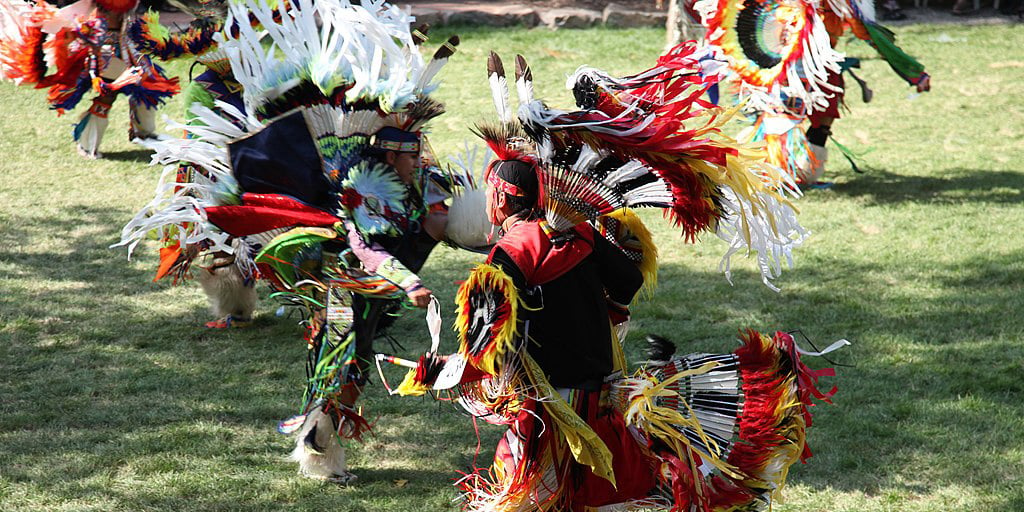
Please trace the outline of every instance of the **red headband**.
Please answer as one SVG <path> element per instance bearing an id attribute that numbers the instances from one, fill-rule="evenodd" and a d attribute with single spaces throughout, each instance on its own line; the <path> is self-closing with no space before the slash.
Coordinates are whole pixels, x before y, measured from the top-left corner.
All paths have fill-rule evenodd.
<path id="1" fill-rule="evenodd" d="M 494 169 L 496 165 L 504 160 L 499 159 L 491 162 L 488 166 L 485 174 L 487 183 L 505 194 L 518 197 L 524 197 L 527 195 L 520 187 L 501 178 Z"/>

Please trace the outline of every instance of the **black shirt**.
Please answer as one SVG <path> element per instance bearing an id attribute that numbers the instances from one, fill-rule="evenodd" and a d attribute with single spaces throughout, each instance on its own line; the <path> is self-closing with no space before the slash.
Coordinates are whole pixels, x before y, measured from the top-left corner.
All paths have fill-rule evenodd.
<path id="1" fill-rule="evenodd" d="M 523 274 L 505 251 L 498 247 L 493 251 L 491 262 L 500 267 L 511 277 L 530 310 L 520 308 L 520 332 L 528 335 L 527 346 L 530 354 L 544 371 L 553 386 L 588 389 L 599 388 L 604 378 L 612 372 L 612 337 L 608 313 L 607 299 L 626 306 L 643 284 L 642 274 L 623 252 L 595 232 L 592 252 L 566 273 L 553 280 L 538 286 L 528 286 Z M 581 239 L 576 243 L 587 243 Z"/>

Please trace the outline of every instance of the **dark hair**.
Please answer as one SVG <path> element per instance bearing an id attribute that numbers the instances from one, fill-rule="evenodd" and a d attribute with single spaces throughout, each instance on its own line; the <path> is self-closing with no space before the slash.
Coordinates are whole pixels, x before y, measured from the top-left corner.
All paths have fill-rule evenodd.
<path id="1" fill-rule="evenodd" d="M 416 143 L 417 147 L 421 144 L 420 134 L 416 132 L 410 132 L 391 127 L 384 127 L 379 130 L 373 135 L 369 137 L 368 144 L 364 150 L 364 155 L 375 157 L 382 161 L 388 152 L 402 153 L 407 152 L 412 153 L 412 151 L 404 151 L 395 147 L 389 148 L 384 144 L 389 143 Z"/>
<path id="2" fill-rule="evenodd" d="M 511 208 L 511 214 L 516 214 L 526 210 L 533 210 L 537 208 L 538 202 L 539 185 L 536 170 L 532 164 L 518 160 L 505 160 L 494 163 L 493 171 L 500 179 L 516 186 L 524 192 L 525 196 L 516 196 L 505 194 L 506 204 Z"/>

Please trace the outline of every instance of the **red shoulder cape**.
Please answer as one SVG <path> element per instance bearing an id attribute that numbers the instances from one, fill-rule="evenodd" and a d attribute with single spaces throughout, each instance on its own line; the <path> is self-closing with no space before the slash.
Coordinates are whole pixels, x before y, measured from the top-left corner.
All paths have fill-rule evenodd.
<path id="1" fill-rule="evenodd" d="M 551 239 L 542 228 L 540 221 L 529 221 L 516 224 L 498 242 L 495 247 L 500 248 L 511 258 L 531 286 L 545 284 L 565 274 L 591 253 L 593 248 L 594 229 L 585 223 L 574 227 L 576 237 L 565 243 L 558 245 L 553 244 Z M 494 253 L 492 249 L 487 262 L 490 263 Z"/>

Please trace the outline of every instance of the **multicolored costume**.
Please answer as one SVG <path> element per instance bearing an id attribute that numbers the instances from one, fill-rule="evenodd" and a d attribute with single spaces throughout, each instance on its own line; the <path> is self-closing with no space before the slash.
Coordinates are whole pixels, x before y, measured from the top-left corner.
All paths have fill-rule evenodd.
<path id="1" fill-rule="evenodd" d="M 427 64 L 420 55 L 406 14 L 387 3 L 308 0 L 272 4 L 256 1 L 231 3 L 221 46 L 241 87 L 244 110 L 224 101 L 214 101 L 215 110 L 200 103 L 192 105 L 193 123 L 178 126 L 188 137 L 152 143 L 158 161 L 167 163 L 156 197 L 122 232 L 122 243 L 132 247 L 154 230 L 166 242 L 161 260 L 182 273 L 191 258 L 173 253 L 185 250 L 228 254 L 251 275 L 267 280 L 275 290 L 273 296 L 304 312 L 309 359 L 307 389 L 298 414 L 279 425 L 283 433 L 299 432 L 294 453 L 303 475 L 343 482 L 351 480 L 337 436 L 358 438 L 368 425 L 352 404 L 364 380 L 362 369 L 372 356 L 372 329 L 361 328 L 361 300 L 354 297 L 393 299 L 412 296 L 423 286 L 415 272 L 424 258 L 414 247 L 422 232 L 417 230 L 427 214 L 423 170 L 397 162 L 400 157 L 418 164 L 423 124 L 444 112 L 441 105 L 429 97 L 435 76 L 453 52 L 457 37 L 448 41 Z M 197 170 L 190 180 L 177 180 L 182 161 Z"/>
<path id="2" fill-rule="evenodd" d="M 244 327 L 250 325 L 257 302 L 256 283 L 258 275 L 254 266 L 245 261 L 238 261 L 233 254 L 222 252 L 208 253 L 208 262 L 198 274 L 198 280 L 209 301 L 216 319 L 205 324 L 209 328 Z M 220 109 L 217 102 L 222 102 L 245 114 L 245 107 L 242 97 L 242 86 L 235 80 L 228 57 L 223 50 L 212 45 L 196 57 L 196 62 L 206 69 L 191 79 L 185 90 L 186 124 L 196 126 L 206 126 L 202 118 L 192 113 L 192 107 L 198 104 L 221 116 L 227 122 L 231 122 L 231 117 Z M 151 13 L 141 20 L 133 34 L 139 45 L 164 58 L 169 58 L 193 46 L 190 42 L 196 39 L 193 30 L 177 35 L 161 32 L 158 18 Z M 181 247 L 177 238 L 172 236 L 162 238 L 161 261 L 155 280 L 171 275 L 176 284 L 188 276 L 194 259 L 201 249 L 193 245 Z M 214 0 L 188 4 L 179 4 L 184 11 L 206 22 L 193 24 L 193 28 L 218 31 L 223 28 L 227 7 L 227 2 Z M 198 180 L 216 180 L 216 175 L 187 161 L 179 162 L 175 181 L 183 187 Z M 187 223 L 177 227 L 187 231 L 195 227 Z"/>
<path id="3" fill-rule="evenodd" d="M 699 0 L 695 6 L 707 28 L 706 43 L 721 50 L 731 70 L 739 79 L 739 96 L 750 103 L 751 108 L 762 110 L 773 107 L 785 96 L 807 104 L 809 108 L 824 108 L 837 88 L 828 81 L 830 71 L 836 71 L 843 57 L 832 49 L 826 29 L 816 11 L 817 3 L 803 0 L 763 1 L 759 0 Z"/>
<path id="4" fill-rule="evenodd" d="M 660 59 L 654 68 L 623 79 L 583 67 L 569 81 L 580 110 L 569 112 L 552 109 L 533 99 L 529 68 L 521 57 L 517 62 L 517 88 L 520 92 L 519 124 L 514 123 L 501 91 L 505 88 L 501 63 L 493 54 L 489 64 L 501 126 L 479 128 L 497 156 L 488 171 L 489 217 L 503 226 L 504 236 L 458 290 L 455 328 L 461 346 L 451 357 L 429 352 L 416 363 L 377 356 L 412 368 L 394 392 L 411 396 L 444 389 L 476 418 L 508 427 L 489 470 L 475 470 L 460 481 L 469 511 L 581 511 L 611 505 L 678 510 L 744 510 L 770 503 L 783 486 L 788 466 L 809 455 L 804 442 L 811 396 L 829 399 L 814 388 L 816 380 L 831 370 L 813 371 L 802 364 L 792 337 L 782 332 L 768 337 L 749 330 L 741 335 L 742 347 L 731 354 L 673 357 L 674 347 L 664 340 L 654 340 L 650 363 L 629 374 L 623 351 L 631 300 L 654 277 L 649 270 L 656 251 L 641 221 L 621 209 L 642 206 L 665 207 L 688 239 L 736 215 L 748 225 L 771 224 L 785 203 L 757 172 L 757 154 L 717 131 L 729 114 L 698 99 L 710 83 L 692 46 L 684 43 Z M 746 244 L 758 244 L 740 233 Z"/>
<path id="5" fill-rule="evenodd" d="M 135 17 L 136 0 L 81 0 L 60 10 L 42 1 L 0 0 L 0 16 L 5 30 L 0 36 L 0 69 L 5 79 L 39 88 L 48 88 L 49 105 L 61 115 L 76 106 L 89 91 L 97 94 L 88 110 L 74 127 L 73 135 L 80 153 L 89 158 L 100 157 L 99 146 L 108 122 L 107 117 L 114 101 L 120 93 L 129 96 L 131 140 L 155 137 L 155 111 L 165 100 L 179 91 L 178 78 L 166 78 L 147 52 L 136 46 L 134 38 L 139 26 Z M 194 42 L 197 50 L 203 45 L 200 37 Z"/>
<path id="6" fill-rule="evenodd" d="M 855 37 L 869 43 L 901 78 L 921 92 L 930 90 L 930 77 L 918 61 L 901 50 L 895 43 L 895 33 L 877 23 L 873 2 L 864 0 L 831 0 L 822 4 L 820 12 L 833 47 L 848 29 Z M 862 86 L 864 102 L 869 102 L 873 94 L 863 81 L 853 73 L 853 68 L 859 67 L 858 59 L 848 58 L 842 63 L 841 70 L 834 70 L 828 79 L 840 89 L 823 109 L 812 109 L 808 117 L 810 124 L 806 131 L 806 137 L 814 157 L 810 173 L 806 181 L 810 183 L 818 183 L 823 175 L 828 156 L 826 142 L 831 135 L 831 123 L 840 117 L 840 106 L 843 102 L 845 85 L 841 71 L 847 71 Z"/>
<path id="7" fill-rule="evenodd" d="M 895 70 L 911 84 L 926 90 L 928 80 L 922 66 L 895 46 L 893 33 L 876 23 L 872 2 L 855 0 L 808 1 L 804 0 L 769 1 L 753 0 L 699 0 L 696 6 L 708 31 L 706 43 L 722 51 L 730 70 L 738 79 L 737 95 L 756 119 L 750 129 L 739 137 L 743 140 L 766 143 L 770 161 L 799 182 L 813 186 L 819 183 L 827 155 L 824 145 L 829 133 L 827 126 L 838 116 L 844 90 L 841 73 L 859 65 L 856 59 L 848 59 L 833 49 L 848 25 L 857 37 L 870 43 Z M 802 127 L 809 118 L 810 126 L 805 133 Z M 865 89 L 865 101 L 870 101 L 870 91 Z"/>
<path id="8" fill-rule="evenodd" d="M 629 77 L 615 78 L 595 69 L 582 66 L 567 82 L 582 111 L 565 112 L 549 108 L 534 99 L 519 108 L 524 129 L 537 141 L 539 155 L 547 168 L 569 166 L 577 170 L 593 167 L 599 176 L 612 164 L 622 163 L 629 169 L 648 168 L 669 186 L 672 202 L 649 205 L 668 207 L 670 216 L 687 241 L 695 241 L 698 234 L 710 230 L 730 245 L 719 267 L 730 278 L 730 257 L 742 250 L 756 255 L 763 282 L 775 290 L 770 280 L 779 275 L 783 262 L 790 263 L 792 250 L 800 246 L 809 234 L 800 225 L 788 199 L 797 193 L 791 181 L 764 162 L 764 153 L 724 134 L 720 129 L 737 111 L 715 107 L 700 98 L 719 78 L 714 62 L 692 42 L 680 44 L 659 59 L 656 67 Z"/>
<path id="9" fill-rule="evenodd" d="M 735 78 L 735 94 L 753 119 L 752 126 L 738 136 L 742 140 L 766 145 L 770 163 L 781 169 L 792 179 L 804 183 L 812 166 L 812 155 L 801 126 L 810 110 L 824 108 L 840 89 L 831 79 L 832 74 L 839 71 L 843 57 L 832 48 L 826 28 L 817 12 L 817 3 L 800 0 L 777 2 L 722 0 L 699 0 L 696 5 L 708 30 L 705 41 L 711 47 L 720 49 L 730 72 Z"/>
<path id="10" fill-rule="evenodd" d="M 237 260 L 233 254 L 222 252 L 207 252 L 208 260 L 198 275 L 198 280 L 207 296 L 216 319 L 205 324 L 212 328 L 244 327 L 250 325 L 257 301 L 255 286 L 258 276 L 256 268 L 247 262 Z M 206 126 L 201 118 L 191 112 L 192 106 L 199 104 L 220 115 L 226 122 L 231 122 L 231 116 L 224 113 L 217 104 L 222 102 L 245 114 L 245 107 L 242 96 L 242 86 L 234 77 L 229 59 L 223 50 L 209 47 L 195 59 L 207 69 L 191 80 L 185 92 L 187 106 L 185 116 L 188 125 Z M 133 36 L 140 47 L 163 58 L 174 57 L 196 47 L 195 41 L 200 40 L 195 30 L 201 28 L 208 30 L 221 28 L 227 7 L 225 2 L 217 0 L 200 0 L 194 3 L 177 3 L 182 10 L 206 22 L 195 22 L 191 30 L 176 35 L 160 29 L 159 20 L 152 12 L 134 25 Z M 200 248 L 193 246 L 181 247 L 176 236 L 162 238 L 161 261 L 156 280 L 171 275 L 175 283 L 188 276 Z M 216 180 L 216 176 L 199 166 L 183 160 L 179 166 L 175 179 L 179 186 L 186 186 L 196 180 Z M 426 241 L 419 250 L 428 254 L 433 244 Z M 430 198 L 437 206 L 446 196 L 439 197 L 435 194 Z M 194 228 L 190 222 L 178 226 L 187 231 Z M 259 27 L 259 20 L 252 16 L 249 21 L 252 26 Z M 441 176 L 436 171 L 423 173 L 436 179 Z M 421 266 L 426 254 L 414 258 Z M 428 180 L 432 190 L 434 181 Z"/>

